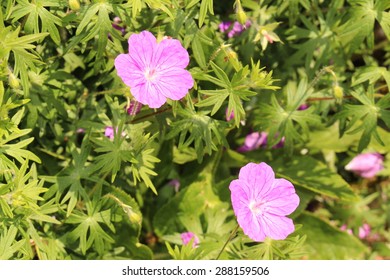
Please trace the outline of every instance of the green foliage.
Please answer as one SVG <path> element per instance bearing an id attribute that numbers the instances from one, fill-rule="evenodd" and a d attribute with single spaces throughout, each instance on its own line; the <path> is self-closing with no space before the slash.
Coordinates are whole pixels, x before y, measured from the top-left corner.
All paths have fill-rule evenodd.
<path id="1" fill-rule="evenodd" d="M 379 143 L 384 144 L 377 131 L 377 127 L 378 119 L 381 118 L 389 129 L 390 122 L 388 109 L 390 104 L 388 95 L 377 102 L 375 102 L 374 91 L 372 87 L 369 87 L 367 92 L 365 93 L 363 88 L 358 88 L 358 92 L 350 92 L 362 105 L 345 104 L 342 111 L 336 114 L 336 118 L 340 119 L 340 135 L 342 136 L 344 132 L 348 131 L 352 134 L 361 131 L 363 131 L 358 147 L 358 151 L 360 152 L 367 147 L 371 139 L 371 135 L 373 135 Z M 358 121 L 361 121 L 359 126 L 351 131 L 349 131 Z"/>
<path id="2" fill-rule="evenodd" d="M 235 1 L 192 0 L 106 0 L 80 1 L 80 8 L 66 1 L 42 0 L 7 0 L 0 3 L 0 259 L 351 259 L 389 258 L 389 230 L 390 120 L 389 75 L 390 0 L 319 0 Z M 138 103 L 117 74 L 113 61 L 118 55 L 128 52 L 127 42 L 130 35 L 147 29 L 161 41 L 166 36 L 179 40 L 190 55 L 188 69 L 194 80 L 194 86 L 182 100 L 170 100 L 157 110 L 144 105 L 139 112 L 127 112 L 128 107 Z M 284 178 L 292 182 L 300 198 L 300 206 L 291 214 L 296 230 L 284 240 L 267 239 L 259 243 L 251 241 L 237 226 L 237 220 L 231 205 L 229 185 L 238 175 L 240 168 L 247 163 L 264 161 L 273 167 L 277 178 Z M 383 157 L 383 169 L 370 179 L 344 168 L 358 153 L 379 152 Z M 184 245 L 179 234 L 190 231 L 201 241 Z M 371 231 L 364 238 L 358 235 L 366 223 Z M 253 138 L 256 132 L 267 137 L 266 143 Z M 339 229 L 344 226 L 352 230 L 352 236 Z M 228 22 L 232 24 L 224 31 L 219 24 Z"/>
<path id="3" fill-rule="evenodd" d="M 197 155 L 198 162 L 202 162 L 204 154 L 210 154 L 214 151 L 217 151 L 219 145 L 228 146 L 224 133 L 220 133 L 226 128 L 226 124 L 218 120 L 213 119 L 206 115 L 206 112 L 196 112 L 192 110 L 189 111 L 179 110 L 178 115 L 184 118 L 172 123 L 172 130 L 167 135 L 167 140 L 179 135 L 179 140 L 177 146 L 179 150 L 189 147 L 193 144 L 195 150 Z"/>
<path id="4" fill-rule="evenodd" d="M 294 142 L 303 142 L 309 133 L 311 127 L 315 127 L 321 125 L 321 118 L 316 114 L 314 114 L 314 108 L 310 108 L 304 111 L 298 111 L 299 107 L 310 93 L 310 88 L 308 87 L 306 79 L 302 79 L 297 88 L 293 83 L 288 84 L 286 89 L 287 93 L 287 103 L 284 109 L 273 94 L 271 98 L 271 104 L 264 103 L 260 104 L 258 109 L 255 110 L 256 118 L 254 123 L 263 130 L 269 130 L 270 138 L 270 146 L 274 145 L 279 142 L 282 137 L 286 136 L 286 145 L 288 150 L 292 151 Z"/>
<path id="5" fill-rule="evenodd" d="M 311 214 L 305 213 L 298 218 L 296 221 L 304 225 L 298 232 L 307 236 L 307 240 L 303 249 L 307 251 L 307 256 L 311 259 L 336 259 L 340 260 L 345 259 L 360 259 L 367 250 L 367 248 L 356 237 L 352 236 L 345 232 L 343 232 L 326 222 L 317 217 L 316 217 Z"/>
<path id="6" fill-rule="evenodd" d="M 296 156 L 293 160 L 286 164 L 282 158 L 274 161 L 273 164 L 275 171 L 279 176 L 287 179 L 297 186 L 299 186 L 316 193 L 346 201 L 352 201 L 357 199 L 357 198 L 350 186 L 342 177 L 335 172 L 331 171 L 325 164 L 315 159 L 308 156 Z"/>

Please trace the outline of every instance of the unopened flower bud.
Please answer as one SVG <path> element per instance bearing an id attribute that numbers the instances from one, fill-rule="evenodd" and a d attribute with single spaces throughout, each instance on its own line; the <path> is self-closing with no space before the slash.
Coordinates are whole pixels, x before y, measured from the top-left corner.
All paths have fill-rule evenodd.
<path id="1" fill-rule="evenodd" d="M 9 74 L 9 79 L 8 83 L 9 81 L 9 86 L 14 89 L 15 89 L 19 88 L 20 84 L 19 81 L 15 75 L 11 72 Z"/>
<path id="2" fill-rule="evenodd" d="M 247 22 L 247 16 L 245 12 L 245 11 L 241 8 L 237 10 L 237 15 L 236 13 L 237 19 L 237 20 L 241 25 L 245 26 L 245 25 Z"/>
<path id="3" fill-rule="evenodd" d="M 79 0 L 69 0 L 68 3 L 69 6 L 71 10 L 76 11 L 78 11 L 80 8 L 80 4 Z"/>
<path id="4" fill-rule="evenodd" d="M 129 214 L 129 218 L 132 223 L 140 224 L 141 222 L 141 216 L 138 214 L 132 211 Z"/>
<path id="5" fill-rule="evenodd" d="M 335 85 L 334 87 L 333 85 L 333 94 L 335 98 L 337 103 L 341 102 L 341 101 L 343 97 L 343 90 L 339 85 Z"/>

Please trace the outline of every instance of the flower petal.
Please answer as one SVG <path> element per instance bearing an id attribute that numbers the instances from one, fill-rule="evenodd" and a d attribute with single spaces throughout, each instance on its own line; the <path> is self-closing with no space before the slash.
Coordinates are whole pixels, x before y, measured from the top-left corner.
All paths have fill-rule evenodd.
<path id="1" fill-rule="evenodd" d="M 255 241 L 263 241 L 265 238 L 265 234 L 259 221 L 256 217 L 251 211 L 249 207 L 249 199 L 248 194 L 250 191 L 249 185 L 248 187 L 245 182 L 238 180 L 233 180 L 230 185 L 231 195 L 232 204 L 234 212 L 237 218 L 238 223 L 243 230 L 245 234 Z"/>
<path id="2" fill-rule="evenodd" d="M 189 89 L 193 87 L 194 82 L 192 77 L 190 73 L 184 69 L 176 68 L 172 68 L 168 71 L 164 72 L 159 75 L 158 81 L 154 82 L 160 93 L 164 96 L 173 100 L 179 100 L 183 98 L 187 94 Z"/>
<path id="3" fill-rule="evenodd" d="M 162 95 L 159 92 L 153 84 L 149 82 L 144 82 L 146 83 L 141 83 L 131 88 L 131 92 L 135 99 L 139 102 L 145 105 L 147 105 L 151 108 L 158 108 L 162 106 L 166 101 L 166 98 Z"/>
<path id="4" fill-rule="evenodd" d="M 259 222 L 263 227 L 263 232 L 264 230 L 265 235 L 275 240 L 282 240 L 284 239 L 295 230 L 295 228 L 292 220 L 289 218 L 282 216 L 277 216 L 272 214 L 266 213 L 263 215 L 258 216 Z"/>
<path id="5" fill-rule="evenodd" d="M 272 189 L 275 178 L 274 172 L 270 166 L 264 163 L 257 164 L 253 163 L 249 163 L 241 168 L 239 175 L 239 179 L 244 181 L 252 187 L 250 191 L 251 195 L 250 199 L 255 199 L 253 200 L 259 201 Z"/>
<path id="6" fill-rule="evenodd" d="M 229 188 L 231 192 L 231 197 L 233 209 L 237 217 L 237 213 L 241 208 L 245 208 L 249 209 L 250 197 L 250 188 L 244 181 L 238 180 L 236 179 L 231 182 Z"/>
<path id="7" fill-rule="evenodd" d="M 189 62 L 189 56 L 187 50 L 183 48 L 179 40 L 173 39 L 163 39 L 157 46 L 156 48 L 152 66 L 155 67 L 157 71 L 161 71 L 170 68 L 174 67 L 179 68 L 184 68 L 188 66 Z"/>
<path id="8" fill-rule="evenodd" d="M 237 217 L 237 220 L 240 226 L 243 230 L 243 231 L 248 237 L 257 242 L 261 242 L 265 240 L 266 236 L 267 236 L 264 230 L 264 227 L 261 221 L 254 216 L 250 211 L 247 215 L 243 216 Z"/>
<path id="9" fill-rule="evenodd" d="M 141 68 L 150 67 L 154 58 L 154 53 L 157 46 L 156 38 L 148 31 L 143 31 L 138 34 L 132 34 L 128 40 L 129 48 L 129 54 L 132 58 L 138 65 L 143 67 Z"/>
<path id="10" fill-rule="evenodd" d="M 145 77 L 143 73 L 140 69 L 139 67 L 140 67 L 129 54 L 121 54 L 116 57 L 114 64 L 115 62 L 115 67 L 117 71 L 118 76 L 122 79 L 125 84 L 131 87 L 133 87 L 141 83 L 145 83 Z"/>
<path id="11" fill-rule="evenodd" d="M 298 207 L 300 200 L 298 196 L 295 192 L 294 186 L 288 181 L 284 179 L 275 179 L 274 183 L 274 187 L 265 197 L 267 212 L 274 215 L 283 216 L 291 214 L 294 210 Z"/>

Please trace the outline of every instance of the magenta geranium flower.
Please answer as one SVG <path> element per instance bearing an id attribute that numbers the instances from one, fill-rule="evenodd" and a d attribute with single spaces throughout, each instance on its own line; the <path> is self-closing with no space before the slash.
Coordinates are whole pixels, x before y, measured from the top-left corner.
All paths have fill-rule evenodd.
<path id="1" fill-rule="evenodd" d="M 383 157 L 381 154 L 377 153 L 365 153 L 358 155 L 352 159 L 352 161 L 348 163 L 345 167 L 346 170 L 352 171 L 356 173 L 360 176 L 366 178 L 370 178 L 374 177 L 377 173 L 383 169 Z"/>
<path id="2" fill-rule="evenodd" d="M 261 147 L 265 147 L 267 145 L 268 133 L 266 132 L 260 132 L 262 133 L 257 132 L 253 132 L 248 134 L 245 138 L 244 144 L 237 149 L 238 152 L 247 152 L 255 150 Z M 285 138 L 286 137 L 282 137 L 282 138 L 277 144 L 272 147 L 274 149 L 281 148 L 284 146 Z"/>
<path id="3" fill-rule="evenodd" d="M 198 238 L 194 233 L 190 232 L 183 232 L 185 233 L 181 233 L 181 238 L 184 246 L 185 245 L 186 245 L 193 239 L 192 247 L 196 247 L 199 243 L 199 239 Z"/>
<path id="4" fill-rule="evenodd" d="M 149 31 L 144 31 L 139 34 L 132 34 L 128 40 L 129 50 L 129 54 L 120 54 L 115 60 L 115 67 L 119 75 L 125 84 L 129 86 L 132 94 L 137 101 L 152 108 L 159 108 L 166 102 L 167 98 L 174 100 L 179 100 L 187 94 L 189 89 L 193 87 L 194 82 L 190 73 L 184 69 L 189 64 L 189 57 L 188 52 L 184 49 L 179 41 L 175 39 L 166 38 L 158 42 L 154 36 Z"/>
<path id="5" fill-rule="evenodd" d="M 257 132 L 253 132 L 249 134 L 245 137 L 245 139 L 244 144 L 237 149 L 238 152 L 246 152 L 258 149 L 261 146 L 265 146 L 267 142 L 267 138 L 268 134 L 265 132 L 260 132 L 262 133 Z"/>
<path id="6" fill-rule="evenodd" d="M 271 167 L 265 163 L 256 164 L 250 163 L 240 169 L 238 179 L 232 181 L 229 187 L 231 194 L 232 206 L 238 222 L 245 234 L 255 241 L 263 241 L 267 237 L 277 240 L 281 240 L 285 238 L 295 230 L 294 225 L 292 220 L 285 216 L 290 214 L 296 209 L 299 204 L 299 198 L 295 191 L 294 186 L 288 181 L 284 179 L 276 179 L 273 171 Z"/>

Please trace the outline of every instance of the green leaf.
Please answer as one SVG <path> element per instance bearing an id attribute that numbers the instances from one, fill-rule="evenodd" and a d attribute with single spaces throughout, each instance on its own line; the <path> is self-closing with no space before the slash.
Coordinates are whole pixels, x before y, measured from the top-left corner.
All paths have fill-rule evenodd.
<path id="1" fill-rule="evenodd" d="M 55 1 L 41 0 L 32 1 L 31 3 L 26 0 L 17 0 L 18 4 L 12 14 L 14 19 L 13 18 L 13 23 L 14 22 L 22 17 L 26 17 L 27 18 L 25 26 L 25 30 L 30 33 L 34 33 L 36 34 L 40 32 L 44 33 L 44 32 L 48 31 L 48 33 L 55 43 L 58 45 L 60 44 L 60 37 L 59 32 L 56 26 L 61 26 L 62 22 L 60 18 L 54 15 L 53 10 L 49 11 L 44 7 L 53 7 L 58 6 L 61 4 Z M 41 26 L 41 30 L 39 30 L 39 26 Z"/>
<path id="2" fill-rule="evenodd" d="M 198 221 L 199 226 L 193 225 L 192 231 L 195 227 L 199 230 L 201 230 L 199 219 L 199 214 L 200 216 L 207 207 L 214 207 L 219 202 L 219 198 L 214 193 L 212 187 L 212 175 L 208 172 L 203 172 L 198 175 L 197 179 L 184 189 L 183 189 L 178 193 L 154 215 L 153 223 L 155 230 L 158 235 L 163 235 L 172 234 L 178 231 L 177 217 L 179 217 L 182 222 L 189 223 L 192 221 Z"/>
<path id="3" fill-rule="evenodd" d="M 358 91 L 351 91 L 351 94 L 359 101 L 364 104 L 362 105 L 345 104 L 342 109 L 335 116 L 335 118 L 340 120 L 340 135 L 343 136 L 343 133 L 346 132 L 353 134 L 363 131 L 362 137 L 360 139 L 358 146 L 358 152 L 360 152 L 367 147 L 371 140 L 371 136 L 374 136 L 377 140 L 381 142 L 381 140 L 377 131 L 377 122 L 379 115 L 380 117 L 381 108 L 375 104 L 373 90 L 371 85 L 366 93 L 362 88 L 358 88 Z M 355 124 L 359 124 L 357 128 Z M 350 129 L 355 128 L 352 130 Z"/>
<path id="4" fill-rule="evenodd" d="M 80 150 L 78 150 L 73 146 L 70 153 L 72 156 L 73 162 L 65 169 L 55 176 L 49 177 L 44 177 L 47 181 L 52 182 L 59 187 L 57 197 L 58 201 L 62 195 L 61 203 L 64 203 L 68 201 L 67 210 L 67 216 L 69 216 L 73 210 L 80 198 L 86 200 L 88 199 L 88 195 L 84 187 L 84 184 L 82 180 L 86 180 L 98 183 L 100 180 L 97 176 L 93 174 L 95 170 L 95 167 L 90 165 L 87 160 L 90 152 L 90 144 L 85 137 Z M 67 188 L 70 189 L 62 196 Z"/>
<path id="5" fill-rule="evenodd" d="M 200 93 L 211 96 L 195 104 L 198 107 L 207 107 L 213 105 L 211 115 L 214 115 L 220 108 L 225 100 L 228 98 L 228 112 L 234 112 L 234 120 L 237 127 L 240 125 L 241 120 L 245 119 L 245 111 L 242 104 L 242 101 L 247 101 L 252 96 L 256 95 L 256 92 L 250 91 L 247 78 L 249 74 L 249 68 L 247 67 L 242 68 L 234 74 L 232 80 L 230 81 L 226 73 L 217 65 L 211 61 L 210 64 L 217 77 L 217 79 L 209 75 L 203 75 L 202 78 L 210 81 L 223 88 L 222 90 L 199 90 Z"/>
<path id="6" fill-rule="evenodd" d="M 364 259 L 364 253 L 368 252 L 367 247 L 362 244 L 359 239 L 334 227 L 327 222 L 310 213 L 306 213 L 299 216 L 294 222 L 304 225 L 297 233 L 306 235 L 307 237 L 304 247 L 307 252 L 307 258 L 313 260 L 313 259 L 332 260 L 337 260 Z"/>
<path id="7" fill-rule="evenodd" d="M 193 55 L 196 61 L 202 69 L 206 69 L 207 67 L 206 57 L 204 52 L 204 48 L 202 46 L 202 42 L 200 39 L 198 34 L 201 32 L 199 30 L 194 37 L 191 43 L 192 48 L 193 52 Z"/>
<path id="8" fill-rule="evenodd" d="M 154 167 L 154 163 L 160 162 L 160 160 L 153 155 L 155 149 L 145 149 L 140 152 L 136 153 L 131 161 L 132 163 L 131 170 L 133 175 L 134 183 L 137 181 L 143 181 L 147 187 L 152 188 L 150 189 L 157 195 L 157 191 L 153 183 L 150 178 L 150 176 L 157 176 L 158 174 L 153 171 Z"/>
<path id="9" fill-rule="evenodd" d="M 212 151 L 217 151 L 219 145 L 228 146 L 225 136 L 223 132 L 225 127 L 227 126 L 225 122 L 216 120 L 209 117 L 202 112 L 197 112 L 180 109 L 178 113 L 183 119 L 176 121 L 171 124 L 172 130 L 167 134 L 166 139 L 171 139 L 179 135 L 178 144 L 178 149 L 181 150 L 192 145 L 193 145 L 197 154 L 198 162 L 202 162 L 205 153 L 211 155 Z"/>
<path id="10" fill-rule="evenodd" d="M 373 84 L 382 77 L 383 77 L 386 82 L 387 86 L 390 87 L 390 74 L 387 68 L 383 67 L 372 66 L 366 67 L 365 67 L 360 71 L 357 72 L 357 75 L 355 81 L 354 79 L 351 86 L 354 86 L 362 83 L 368 80 L 370 84 Z"/>
<path id="11" fill-rule="evenodd" d="M 356 143 L 358 143 L 362 136 L 358 133 L 354 134 L 344 134 L 342 138 L 340 138 L 339 133 L 340 130 L 338 121 L 331 126 L 320 130 L 315 130 L 310 132 L 310 140 L 306 147 L 312 150 L 324 150 L 333 151 L 338 153 L 348 151 L 352 147 L 356 146 Z M 323 141 L 323 139 L 327 139 L 327 141 Z"/>
<path id="12" fill-rule="evenodd" d="M 208 12 L 213 15 L 214 14 L 213 7 L 213 0 L 202 0 L 200 8 L 199 21 L 199 27 L 202 27 L 203 24 L 205 19 Z"/>
<path id="13" fill-rule="evenodd" d="M 290 100 L 291 104 L 287 104 L 287 108 L 285 109 L 281 106 L 274 95 L 272 95 L 270 105 L 265 102 L 260 104 L 258 109 L 255 109 L 255 115 L 256 117 L 254 121 L 255 125 L 263 131 L 268 130 L 269 134 L 267 145 L 271 147 L 278 143 L 284 135 L 286 140 L 285 144 L 289 152 L 292 152 L 294 142 L 303 142 L 309 135 L 310 129 L 312 126 L 317 127 L 321 125 L 321 120 L 319 116 L 314 113 L 315 108 L 311 107 L 303 111 L 296 110 L 299 105 L 299 102 L 295 102 L 295 99 Z"/>
<path id="14" fill-rule="evenodd" d="M 16 240 L 16 236 L 18 232 L 17 228 L 15 226 L 11 225 L 8 229 L 2 229 L 2 231 L 0 237 L 0 260 L 6 260 L 11 259 L 16 252 L 23 246 L 23 240 L 17 241 Z"/>
<path id="15" fill-rule="evenodd" d="M 293 160 L 286 162 L 282 157 L 270 163 L 277 175 L 290 181 L 295 185 L 304 188 L 313 192 L 327 196 L 345 201 L 352 201 L 357 200 L 357 197 L 347 182 L 339 175 L 335 172 L 331 171 L 325 164 L 309 156 L 294 156 Z"/>
<path id="16" fill-rule="evenodd" d="M 339 39 L 344 48 L 347 53 L 353 53 L 363 42 L 366 38 L 369 48 L 372 48 L 374 44 L 373 36 L 372 36 L 374 28 L 375 21 L 375 17 L 378 11 L 375 10 L 372 0 L 364 0 L 362 1 L 353 1 L 352 6 L 348 14 L 348 19 L 343 26 L 340 27 L 339 32 Z"/>
<path id="17" fill-rule="evenodd" d="M 39 59 L 38 55 L 34 52 L 30 50 L 36 47 L 30 43 L 43 39 L 49 33 L 43 33 L 27 35 L 19 37 L 20 26 L 13 31 L 11 26 L 9 26 L 0 31 L 0 40 L 2 43 L 2 49 L 0 53 L 0 59 L 8 60 L 11 51 L 14 55 L 14 73 L 16 76 L 20 76 L 23 88 L 27 97 L 29 93 L 29 86 L 28 70 L 36 70 L 36 64 L 40 64 L 42 63 Z"/>
<path id="18" fill-rule="evenodd" d="M 102 205 L 101 202 L 91 201 L 87 201 L 87 213 L 83 213 L 79 211 L 75 211 L 75 213 L 71 214 L 65 223 L 74 224 L 78 224 L 78 226 L 71 232 L 66 236 L 73 242 L 79 239 L 80 248 L 82 253 L 85 254 L 88 249 L 94 244 L 98 253 L 101 254 L 103 253 L 106 242 L 113 243 L 114 241 L 110 235 L 104 230 L 100 224 L 104 224 L 113 231 L 114 231 L 113 225 L 111 223 L 111 209 L 100 211 Z"/>
<path id="19" fill-rule="evenodd" d="M 22 163 L 26 160 L 32 160 L 39 163 L 41 162 L 39 158 L 34 154 L 30 151 L 23 149 L 35 139 L 29 138 L 21 141 L 15 144 L 9 144 L 8 142 L 23 136 L 31 132 L 31 129 L 23 129 L 25 130 L 20 130 L 16 132 L 11 133 L 8 137 L 3 137 L 3 139 L 0 139 L 0 158 L 6 159 L 6 155 L 13 157 L 21 163 Z"/>

